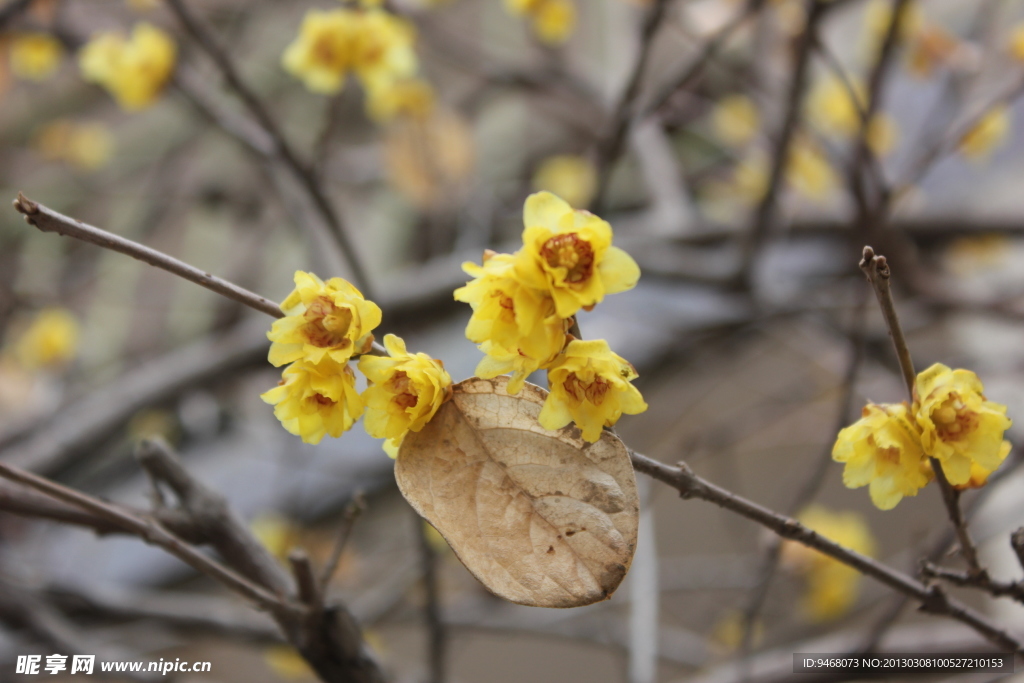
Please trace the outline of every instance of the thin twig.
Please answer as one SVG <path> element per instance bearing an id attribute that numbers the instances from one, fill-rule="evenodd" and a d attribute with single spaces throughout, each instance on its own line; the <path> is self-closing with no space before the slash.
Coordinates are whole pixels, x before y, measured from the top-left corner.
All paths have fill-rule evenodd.
<path id="1" fill-rule="evenodd" d="M 0 476 L 42 492 L 54 498 L 76 506 L 108 520 L 153 545 L 157 545 L 202 573 L 209 575 L 256 604 L 261 608 L 276 614 L 288 609 L 288 605 L 262 587 L 257 585 L 236 572 L 211 559 L 154 521 L 135 514 L 123 508 L 14 467 L 0 461 Z"/>
<path id="2" fill-rule="evenodd" d="M 344 549 L 350 537 L 356 521 L 368 509 L 363 491 L 356 491 L 351 501 L 346 505 L 338 534 L 331 553 L 320 574 L 320 584 L 326 591 L 331 582 L 336 571 Z"/>
<path id="3" fill-rule="evenodd" d="M 865 246 L 860 266 L 874 290 L 896 352 L 903 378 L 907 388 L 909 399 L 912 404 L 917 400 L 915 389 L 916 375 L 911 355 L 899 321 L 890 287 L 891 272 L 884 256 L 875 254 L 871 246 Z M 959 504 L 960 494 L 949 482 L 939 461 L 931 456 L 929 460 L 939 486 L 947 512 L 957 536 L 961 550 L 972 573 L 980 575 L 984 572 L 979 563 L 977 550 L 971 538 Z"/>
<path id="4" fill-rule="evenodd" d="M 942 579 L 954 585 L 961 587 L 975 588 L 986 592 L 995 597 L 1010 597 L 1016 601 L 1024 603 L 1024 582 L 1005 582 L 992 579 L 986 573 L 980 575 L 946 568 L 927 561 L 921 565 L 921 572 L 925 577 Z"/>
<path id="5" fill-rule="evenodd" d="M 1016 556 L 1021 567 L 1024 568 L 1024 527 L 1021 527 L 1012 533 L 1010 539 L 1011 546 Z"/>
<path id="6" fill-rule="evenodd" d="M 949 616 L 969 626 L 998 646 L 1016 652 L 1024 652 L 1024 644 L 977 612 L 949 597 L 936 586 L 927 586 L 907 575 L 866 556 L 844 547 L 815 532 L 796 521 L 728 491 L 698 476 L 684 463 L 673 467 L 632 451 L 631 459 L 636 470 L 654 478 L 678 490 L 684 499 L 697 498 L 713 503 L 758 523 L 786 539 L 797 541 L 843 563 L 920 602 L 922 610 L 931 614 Z"/>
<path id="7" fill-rule="evenodd" d="M 104 248 L 124 254 L 179 276 L 225 297 L 246 305 L 265 314 L 279 318 L 285 315 L 276 303 L 227 281 L 210 274 L 154 249 L 68 217 L 30 199 L 19 193 L 13 205 L 16 210 L 24 215 L 26 222 L 44 232 L 51 232 L 81 240 Z"/>
<path id="8" fill-rule="evenodd" d="M 866 310 L 866 291 L 858 286 L 859 295 L 849 333 L 850 348 L 848 361 L 841 386 L 842 395 L 833 428 L 828 434 L 835 434 L 846 425 L 856 391 L 856 380 L 864 358 L 864 317 Z M 781 555 L 782 538 L 774 540 L 766 552 L 758 572 L 758 580 L 743 612 L 743 632 L 740 649 L 741 654 L 749 652 L 755 624 L 764 605 Z M 832 463 L 832 444 L 831 439 L 818 458 L 817 465 L 786 508 L 788 516 L 796 515 L 812 500 L 819 490 Z"/>

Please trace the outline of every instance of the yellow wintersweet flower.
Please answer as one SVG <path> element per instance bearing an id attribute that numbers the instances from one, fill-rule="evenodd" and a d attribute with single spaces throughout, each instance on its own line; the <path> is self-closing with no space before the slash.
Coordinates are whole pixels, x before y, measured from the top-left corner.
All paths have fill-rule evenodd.
<path id="1" fill-rule="evenodd" d="M 318 362 L 299 360 L 284 369 L 280 385 L 260 395 L 264 401 L 275 406 L 274 413 L 287 431 L 301 437 L 305 443 L 318 444 L 326 434 L 337 437 L 349 429 L 364 411 L 364 402 L 356 390 L 354 371 L 345 363 L 339 363 L 326 356 Z"/>
<path id="2" fill-rule="evenodd" d="M 961 49 L 961 44 L 958 38 L 941 27 L 934 25 L 930 25 L 923 28 L 915 37 L 908 47 L 907 64 L 908 71 L 914 76 L 922 79 L 930 77 L 935 69 L 950 62 Z"/>
<path id="3" fill-rule="evenodd" d="M 958 490 L 963 490 L 983 487 L 994 470 L 989 470 L 981 466 L 976 462 L 972 462 L 970 469 L 970 477 L 966 483 L 954 486 Z M 1001 445 L 999 455 L 1000 462 L 1002 462 L 1012 449 L 1010 442 L 1004 440 Z"/>
<path id="4" fill-rule="evenodd" d="M 770 170 L 767 157 L 763 153 L 755 152 L 747 156 L 736 165 L 733 172 L 732 187 L 740 201 L 746 205 L 751 206 L 756 204 L 762 200 L 768 187 Z"/>
<path id="5" fill-rule="evenodd" d="M 873 0 L 866 6 L 864 18 L 865 47 L 869 55 L 877 54 L 878 49 L 889 29 L 892 18 L 892 3 L 888 0 Z M 924 25 L 924 15 L 919 5 L 912 0 L 904 10 L 903 20 L 900 29 L 900 39 L 902 43 L 912 43 Z"/>
<path id="6" fill-rule="evenodd" d="M 109 161 L 113 147 L 113 137 L 107 128 L 102 123 L 75 123 L 62 118 L 45 125 L 36 135 L 33 141 L 33 146 L 44 158 L 54 161 L 63 161 L 78 169 L 86 171 L 102 167 Z"/>
<path id="7" fill-rule="evenodd" d="M 574 155 L 557 155 L 546 158 L 540 165 L 534 174 L 532 180 L 533 189 L 537 191 L 547 191 L 562 198 L 572 207 L 582 209 L 589 205 L 597 188 L 597 174 L 593 163 L 585 157 Z"/>
<path id="8" fill-rule="evenodd" d="M 922 448 L 920 431 L 907 405 L 903 404 L 869 404 L 863 408 L 861 419 L 840 431 L 832 452 L 833 460 L 844 463 L 843 482 L 849 489 L 868 485 L 872 501 L 879 509 L 886 510 L 894 508 L 904 496 L 913 496 L 931 480 L 932 473 Z"/>
<path id="9" fill-rule="evenodd" d="M 550 44 L 558 44 L 566 41 L 575 27 L 576 21 L 576 12 L 575 5 L 569 0 L 505 0 L 505 5 L 509 12 L 516 16 L 525 16 L 530 20 L 534 33 L 543 42 Z"/>
<path id="10" fill-rule="evenodd" d="M 62 45 L 57 39 L 46 33 L 25 33 L 15 35 L 9 42 L 9 64 L 11 73 L 15 76 L 24 80 L 41 81 L 48 79 L 57 70 L 64 52 Z"/>
<path id="11" fill-rule="evenodd" d="M 267 336 L 273 342 L 269 352 L 269 360 L 275 367 L 302 359 L 317 363 L 327 356 L 338 363 L 344 363 L 355 354 L 364 353 L 371 347 L 374 338 L 372 332 L 382 321 L 381 309 L 374 303 L 365 299 L 358 289 L 342 278 L 332 278 L 325 283 L 312 273 L 297 271 L 294 276 L 295 288 L 282 302 L 281 307 L 286 316 L 274 322 Z"/>
<path id="12" fill-rule="evenodd" d="M 760 117 L 756 106 L 750 98 L 741 94 L 735 94 L 723 98 L 715 107 L 711 115 L 712 128 L 717 139 L 726 145 L 733 148 L 742 148 L 751 142 L 757 135 L 760 125 Z"/>
<path id="13" fill-rule="evenodd" d="M 524 206 L 523 249 L 516 253 L 515 273 L 524 285 L 549 293 L 554 300 L 557 316 L 567 319 L 581 308 L 589 308 L 603 300 L 604 296 L 634 288 L 641 273 L 635 261 L 624 251 L 612 245 L 612 228 L 607 222 L 586 211 L 574 211 L 567 202 L 548 192 L 540 192 L 528 196 Z"/>
<path id="14" fill-rule="evenodd" d="M 952 370 L 946 366 L 938 363 L 918 374 L 915 386 L 914 416 L 921 431 L 921 440 L 925 453 L 939 460 L 949 482 L 957 486 L 967 484 L 972 478 L 972 464 L 976 464 L 983 471 L 991 472 L 998 468 L 1010 449 L 1003 447 L 1003 433 L 1011 426 L 1011 420 L 1006 417 L 1006 406 L 988 401 L 983 394 L 983 386 L 975 373 L 962 369 Z"/>
<path id="15" fill-rule="evenodd" d="M 143 22 L 135 26 L 129 39 L 118 33 L 104 33 L 94 37 L 82 49 L 79 56 L 79 64 L 84 78 L 107 89 L 122 108 L 127 111 L 136 111 L 148 107 L 157 99 L 173 72 L 176 60 L 176 47 L 173 41 L 165 32 L 150 24 Z"/>
<path id="16" fill-rule="evenodd" d="M 546 429 L 557 430 L 574 421 L 580 430 L 585 441 L 594 442 L 600 438 L 603 427 L 614 425 L 623 414 L 640 414 L 648 408 L 638 390 L 630 382 L 638 376 L 632 365 L 612 351 L 605 340 L 594 340 L 572 340 L 548 370 L 549 393 L 539 415 L 539 421 Z"/>
<path id="17" fill-rule="evenodd" d="M 24 367 L 31 369 L 60 366 L 73 359 L 77 351 L 79 335 L 79 326 L 77 320 L 68 310 L 59 308 L 48 308 L 39 312 L 14 344 L 14 355 Z"/>
<path id="18" fill-rule="evenodd" d="M 845 614 L 856 603 L 861 575 L 856 569 L 795 541 L 784 541 L 781 550 L 781 560 L 784 566 L 803 575 L 807 582 L 807 591 L 803 600 L 803 610 L 810 620 L 817 622 L 835 619 Z M 798 515 L 798 520 L 806 527 L 846 548 L 870 557 L 874 556 L 876 549 L 875 540 L 864 518 L 856 512 L 834 512 L 820 505 L 811 505 Z"/>
<path id="19" fill-rule="evenodd" d="M 316 93 L 331 94 L 341 91 L 349 72 L 353 72 L 369 87 L 379 87 L 387 82 L 413 77 L 417 68 L 417 60 L 413 49 L 414 31 L 409 23 L 386 12 L 376 10 L 366 11 L 347 9 L 324 11 L 313 9 L 306 13 L 298 36 L 283 53 L 282 62 L 285 69 L 304 82 L 308 89 Z"/>
<path id="20" fill-rule="evenodd" d="M 367 94 L 367 114 L 374 120 L 380 122 L 388 122 L 400 117 L 415 119 L 424 119 L 430 115 L 435 105 L 435 93 L 428 82 L 413 78 L 394 82 L 387 81 L 371 86 Z"/>
<path id="21" fill-rule="evenodd" d="M 371 383 L 362 395 L 368 409 L 364 426 L 372 437 L 388 439 L 384 447 L 390 456 L 395 457 L 402 440 L 408 432 L 419 432 L 451 395 L 452 380 L 441 362 L 423 353 L 412 354 L 407 351 L 404 340 L 390 333 L 383 338 L 389 357 L 363 355 L 357 365 Z"/>
<path id="22" fill-rule="evenodd" d="M 515 360 L 515 367 L 497 371 L 490 365 L 478 367 L 477 375 L 487 378 L 510 372 L 517 373 L 509 387 L 509 392 L 514 394 L 518 392 L 526 375 L 550 362 L 566 343 L 566 321 L 556 315 L 554 300 L 543 292 L 524 285 L 515 275 L 515 256 L 486 252 L 482 267 L 467 261 L 462 268 L 475 279 L 453 292 L 455 300 L 469 303 L 474 310 L 466 329 L 466 337 L 475 343 L 488 345 L 485 352 L 502 360 L 503 368 L 510 357 Z"/>
<path id="23" fill-rule="evenodd" d="M 979 162 L 986 160 L 994 150 L 1005 142 L 1010 130 L 1010 119 L 1008 110 L 1005 105 L 998 105 L 988 111 L 977 122 L 961 139 L 959 143 L 959 150 L 962 155 L 972 161 Z"/>

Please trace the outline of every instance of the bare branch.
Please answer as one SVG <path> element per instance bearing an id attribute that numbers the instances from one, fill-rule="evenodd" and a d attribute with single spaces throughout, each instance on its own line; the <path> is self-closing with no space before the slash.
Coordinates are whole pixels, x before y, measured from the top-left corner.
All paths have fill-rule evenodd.
<path id="1" fill-rule="evenodd" d="M 31 200 L 20 193 L 13 205 L 16 210 L 24 215 L 26 222 L 44 232 L 50 232 L 70 237 L 121 253 L 176 275 L 232 300 L 236 301 L 273 317 L 283 317 L 284 313 L 276 303 L 227 281 L 210 274 L 154 249 L 73 219 Z"/>
<path id="2" fill-rule="evenodd" d="M 920 602 L 922 610 L 931 614 L 949 616 L 969 626 L 1000 647 L 1021 652 L 1024 645 L 1009 633 L 990 622 L 986 617 L 949 597 L 935 586 L 927 586 L 907 575 L 872 559 L 835 543 L 790 518 L 784 516 L 717 486 L 698 476 L 683 462 L 677 467 L 672 467 L 632 451 L 631 458 L 635 469 L 675 488 L 684 499 L 697 498 L 708 501 L 758 523 L 784 538 L 801 543 L 841 562 Z"/>

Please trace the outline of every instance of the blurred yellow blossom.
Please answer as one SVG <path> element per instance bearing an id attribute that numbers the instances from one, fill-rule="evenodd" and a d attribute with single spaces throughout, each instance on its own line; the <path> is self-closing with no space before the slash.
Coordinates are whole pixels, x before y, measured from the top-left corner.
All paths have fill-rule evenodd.
<path id="1" fill-rule="evenodd" d="M 1007 140 L 1010 130 L 1010 118 L 1008 108 L 1004 105 L 997 105 L 984 114 L 968 132 L 961 139 L 958 146 L 960 153 L 969 160 L 977 162 L 983 161 L 989 158 L 993 151 Z"/>
<path id="2" fill-rule="evenodd" d="M 49 308 L 41 311 L 36 315 L 14 343 L 14 353 L 19 362 L 25 367 L 31 369 L 60 366 L 72 360 L 77 353 L 79 334 L 79 325 L 72 312 L 61 308 Z"/>
<path id="3" fill-rule="evenodd" d="M 593 442 L 598 440 L 604 427 L 614 425 L 623 414 L 640 414 L 648 408 L 640 393 L 631 382 L 638 376 L 632 365 L 612 351 L 604 339 L 583 341 L 573 339 L 548 370 L 549 393 L 538 417 L 540 424 L 548 430 L 557 430 L 572 422 L 581 430 L 584 441 Z"/>
<path id="4" fill-rule="evenodd" d="M 937 68 L 945 65 L 955 58 L 961 50 L 961 43 L 958 38 L 941 27 L 934 25 L 928 25 L 921 29 L 908 46 L 907 65 L 908 71 L 914 76 L 920 78 L 929 78 Z"/>
<path id="5" fill-rule="evenodd" d="M 64 52 L 62 45 L 58 40 L 48 33 L 16 33 L 9 41 L 9 61 L 11 73 L 15 76 L 24 80 L 41 81 L 46 80 L 55 73 L 59 66 Z"/>
<path id="6" fill-rule="evenodd" d="M 530 20 L 532 28 L 536 36 L 543 42 L 550 44 L 558 44 L 564 42 L 571 36 L 576 24 L 576 8 L 571 0 L 505 0 L 505 5 L 509 12 L 516 16 L 525 16 Z"/>
<path id="7" fill-rule="evenodd" d="M 176 47 L 172 39 L 160 29 L 143 21 L 135 26 L 129 39 L 118 33 L 103 33 L 93 37 L 82 49 L 79 55 L 79 64 L 84 78 L 107 89 L 125 111 L 135 111 L 143 109 L 155 102 L 173 73 L 176 59 Z"/>
<path id="8" fill-rule="evenodd" d="M 844 138 L 850 138 L 859 133 L 861 124 L 863 110 L 867 103 L 866 90 L 862 83 L 856 81 L 848 85 L 837 77 L 830 77 L 819 81 L 813 89 L 808 100 L 808 109 L 811 120 L 822 132 Z M 884 113 L 875 113 L 868 127 L 867 137 L 868 144 L 872 151 L 879 155 L 883 155 L 892 150 L 896 137 L 896 126 L 892 118 Z"/>
<path id="9" fill-rule="evenodd" d="M 408 432 L 419 432 L 451 395 L 451 378 L 441 362 L 423 353 L 412 354 L 407 351 L 404 341 L 395 335 L 389 334 L 384 336 L 384 344 L 388 352 L 388 357 L 365 355 L 360 358 L 358 366 L 370 383 L 362 396 L 368 410 L 364 423 L 367 431 L 373 437 L 386 439 L 385 449 L 391 457 L 396 457 L 401 441 Z"/>
<path id="10" fill-rule="evenodd" d="M 331 94 L 341 91 L 349 72 L 356 74 L 367 88 L 380 87 L 389 82 L 413 77 L 417 69 L 417 61 L 413 46 L 415 35 L 413 27 L 406 21 L 382 10 L 337 9 L 326 11 L 311 9 L 305 16 L 299 34 L 282 55 L 282 64 L 286 70 L 303 81 L 308 89 L 316 93 Z"/>
<path id="11" fill-rule="evenodd" d="M 412 78 L 394 82 L 387 81 L 373 86 L 367 91 L 367 113 L 375 121 L 386 122 L 402 117 L 418 119 L 425 119 L 433 112 L 435 104 L 435 94 L 429 83 L 420 79 Z"/>
<path id="12" fill-rule="evenodd" d="M 473 312 L 466 329 L 467 338 L 480 345 L 486 356 L 475 369 L 478 376 L 488 378 L 511 372 L 514 376 L 508 387 L 509 393 L 517 394 L 528 374 L 547 365 L 565 345 L 567 322 L 556 315 L 553 299 L 542 292 L 523 285 L 515 275 L 515 255 L 486 253 L 482 267 L 467 261 L 462 268 L 475 279 L 455 291 L 454 299 L 471 304 Z"/>
<path id="13" fill-rule="evenodd" d="M 741 94 L 735 94 L 725 97 L 717 103 L 711 114 L 712 128 L 717 139 L 728 146 L 734 148 L 742 148 L 752 141 L 757 135 L 760 125 L 760 117 L 756 106 L 750 98 Z"/>
<path id="14" fill-rule="evenodd" d="M 295 288 L 280 305 L 286 317 L 276 320 L 267 336 L 273 342 L 269 352 L 269 361 L 276 366 L 303 359 L 317 363 L 326 356 L 338 363 L 346 362 L 352 355 L 366 352 L 371 346 L 374 338 L 371 331 L 381 323 L 382 312 L 374 302 L 366 300 L 358 289 L 342 278 L 332 278 L 325 283 L 314 274 L 297 270 L 294 276 Z"/>
<path id="15" fill-rule="evenodd" d="M 575 210 L 563 200 L 547 191 L 529 195 L 524 205 L 523 248 L 516 254 L 515 269 L 516 277 L 525 285 L 547 293 L 554 299 L 557 316 L 567 319 L 581 308 L 588 308 L 602 301 L 605 295 L 633 289 L 639 279 L 640 271 L 635 261 L 624 251 L 612 245 L 612 227 L 606 222 L 588 211 Z"/>
<path id="16" fill-rule="evenodd" d="M 33 140 L 33 146 L 45 159 L 53 161 L 62 161 L 80 170 L 87 171 L 99 168 L 107 164 L 113 151 L 114 139 L 108 128 L 99 122 L 85 123 L 78 123 L 63 119 L 59 119 L 46 125 L 38 131 Z"/>
<path id="17" fill-rule="evenodd" d="M 981 468 L 973 474 L 979 475 L 996 470 L 1010 450 L 1004 446 L 1003 434 L 1012 424 L 1006 416 L 1006 406 L 988 401 L 983 393 L 983 386 L 975 373 L 962 369 L 952 370 L 947 366 L 936 363 L 918 375 L 915 386 L 915 416 L 921 432 L 921 440 L 926 454 L 938 459 L 950 483 L 957 486 L 967 484 L 972 478 L 972 463 Z"/>
<path id="18" fill-rule="evenodd" d="M 290 550 L 298 544 L 302 529 L 293 521 L 279 513 L 271 511 L 262 513 L 253 518 L 248 526 L 256 538 L 273 556 L 282 561 L 286 560 Z"/>
<path id="19" fill-rule="evenodd" d="M 1024 23 L 1013 26 L 1008 43 L 1008 50 L 1010 55 L 1015 59 L 1019 61 L 1024 61 Z"/>
<path id="20" fill-rule="evenodd" d="M 461 198 L 469 183 L 474 165 L 474 141 L 470 125 L 456 112 L 435 105 L 425 117 L 397 118 L 387 130 L 386 145 L 386 163 L 390 182 L 408 200 L 421 209 L 429 210 L 450 206 Z"/>
<path id="21" fill-rule="evenodd" d="M 308 680 L 318 680 L 315 674 L 301 654 L 291 645 L 278 644 L 267 646 L 263 652 L 264 660 L 277 677 L 285 681 Z"/>
<path id="22" fill-rule="evenodd" d="M 892 3 L 888 0 L 871 0 L 867 5 L 864 16 L 865 47 L 868 54 L 873 56 L 877 51 L 889 28 L 892 21 Z M 903 20 L 900 30 L 900 40 L 905 43 L 912 42 L 925 25 L 923 12 L 915 0 L 910 1 L 904 11 Z"/>
<path id="23" fill-rule="evenodd" d="M 786 169 L 786 180 L 795 191 L 811 199 L 820 200 L 826 197 L 838 184 L 838 178 L 823 149 L 806 138 L 798 137 L 792 143 Z"/>
<path id="24" fill-rule="evenodd" d="M 803 609 L 808 618 L 815 622 L 835 619 L 847 613 L 857 600 L 861 575 L 858 570 L 795 541 L 783 541 L 781 560 L 783 565 L 803 575 L 807 583 L 807 591 L 803 600 Z M 798 521 L 811 530 L 846 548 L 870 557 L 874 556 L 876 549 L 875 540 L 862 516 L 855 512 L 833 512 L 820 505 L 811 505 L 799 514 Z"/>
<path id="25" fill-rule="evenodd" d="M 711 630 L 710 640 L 724 655 L 738 651 L 743 642 L 746 621 L 743 611 L 736 609 L 729 609 L 717 620 Z M 752 626 L 751 643 L 756 647 L 763 641 L 764 633 L 764 624 L 759 618 Z"/>
<path id="26" fill-rule="evenodd" d="M 547 191 L 562 198 L 571 206 L 578 209 L 585 209 L 592 199 L 597 188 L 597 174 L 593 163 L 585 157 L 574 155 L 557 155 L 546 158 L 540 165 L 531 179 L 534 191 Z"/>
<path id="27" fill-rule="evenodd" d="M 1010 238 L 1005 235 L 997 233 L 989 233 L 975 236 L 960 237 L 951 241 L 945 251 L 944 259 L 949 270 L 953 273 L 961 277 L 970 275 L 976 272 L 997 269 L 1006 265 L 1011 254 L 1012 242 Z"/>
<path id="28" fill-rule="evenodd" d="M 920 430 L 908 406 L 904 404 L 869 404 L 863 408 L 861 419 L 840 431 L 832 451 L 833 460 L 844 463 L 843 482 L 849 488 L 868 486 L 872 501 L 879 509 L 886 510 L 894 508 L 904 496 L 913 496 L 931 480 L 932 472 L 921 444 Z"/>
<path id="29" fill-rule="evenodd" d="M 318 444 L 326 434 L 336 438 L 349 429 L 364 411 L 364 402 L 355 388 L 355 375 L 347 364 L 337 362 L 327 355 L 318 362 L 299 360 L 286 367 L 279 385 L 260 396 L 264 401 L 275 406 L 274 413 L 287 431 L 301 437 L 305 443 Z"/>

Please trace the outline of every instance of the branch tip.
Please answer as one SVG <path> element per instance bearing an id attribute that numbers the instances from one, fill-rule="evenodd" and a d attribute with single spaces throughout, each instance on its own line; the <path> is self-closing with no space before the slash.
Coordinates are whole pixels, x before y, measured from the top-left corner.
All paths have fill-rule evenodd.
<path id="1" fill-rule="evenodd" d="M 17 197 L 13 202 L 13 207 L 20 213 L 26 216 L 26 220 L 30 216 L 37 214 L 39 211 L 39 205 L 26 197 L 20 190 Z"/>

